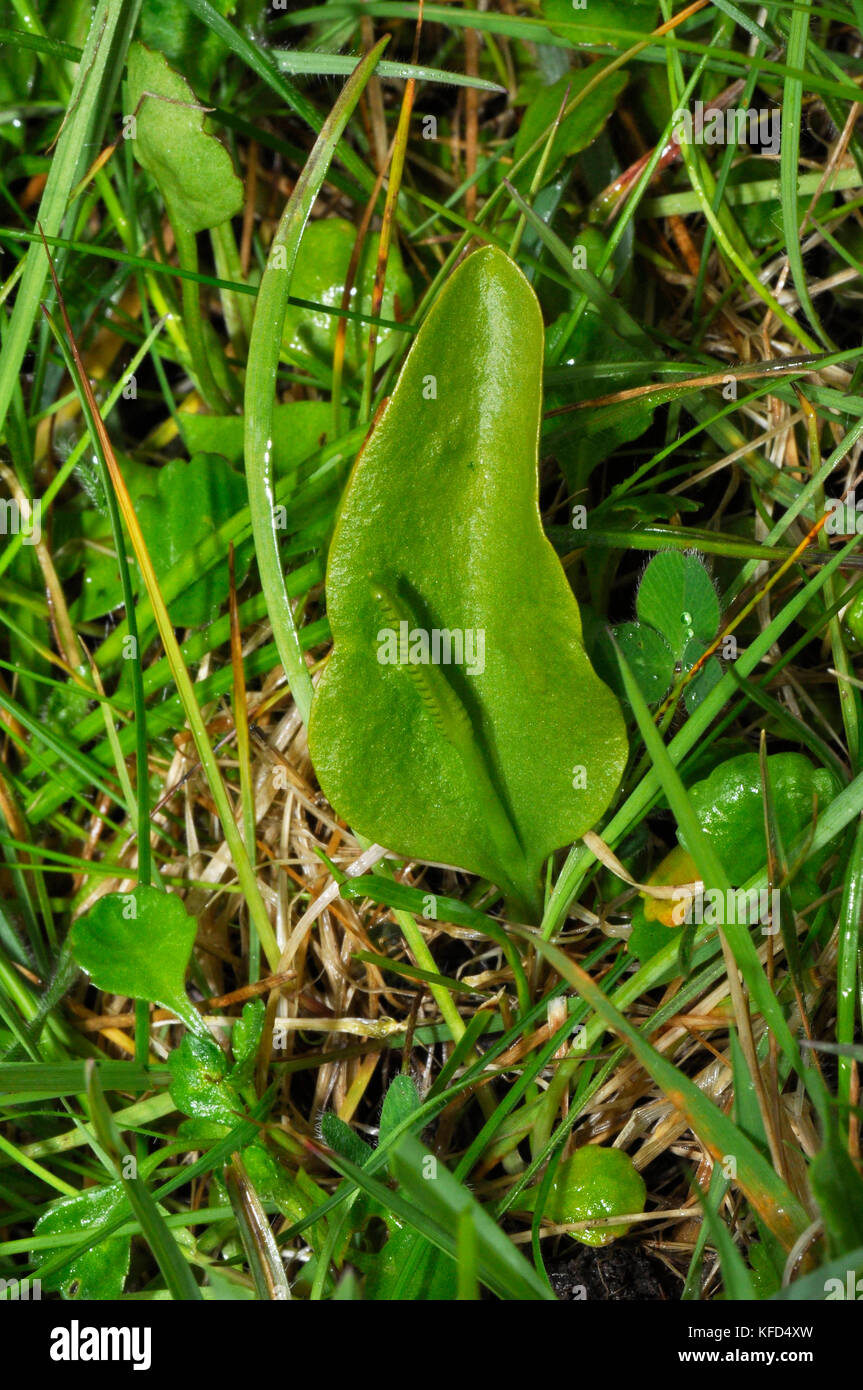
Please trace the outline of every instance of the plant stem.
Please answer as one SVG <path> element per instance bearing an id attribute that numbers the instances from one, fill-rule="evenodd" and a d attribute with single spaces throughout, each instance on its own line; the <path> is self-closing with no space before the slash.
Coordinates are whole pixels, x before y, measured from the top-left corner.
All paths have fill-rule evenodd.
<path id="1" fill-rule="evenodd" d="M 230 404 L 220 392 L 211 368 L 205 339 L 200 287 L 197 281 L 182 277 L 181 290 L 184 324 L 193 371 L 197 379 L 197 385 L 206 404 L 215 414 L 223 414 Z M 182 224 L 182 220 L 175 216 L 172 220 L 180 268 L 198 274 L 198 257 L 195 236 Z"/>

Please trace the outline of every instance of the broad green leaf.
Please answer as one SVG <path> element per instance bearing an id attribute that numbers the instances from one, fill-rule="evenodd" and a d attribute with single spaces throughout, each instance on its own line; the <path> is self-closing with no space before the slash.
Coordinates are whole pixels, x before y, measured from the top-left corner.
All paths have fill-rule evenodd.
<path id="1" fill-rule="evenodd" d="M 335 647 L 315 693 L 308 742 L 321 785 L 337 812 L 360 833 L 406 856 L 452 864 L 496 882 L 520 913 L 538 914 L 540 869 L 549 854 L 596 824 L 617 788 L 628 751 L 618 702 L 596 676 L 584 650 L 579 608 L 542 526 L 538 506 L 537 456 L 544 329 L 534 293 L 514 263 L 501 251 L 486 247 L 462 263 L 437 299 L 414 342 L 389 403 L 352 471 L 332 541 L 326 592 Z"/>
<path id="2" fill-rule="evenodd" d="M 291 1222 L 299 1221 L 326 1200 L 326 1194 L 301 1167 L 290 1173 L 273 1155 L 266 1146 L 262 1138 L 258 1138 L 243 1151 L 243 1160 L 250 1178 L 263 1201 L 272 1201 Z M 321 1237 L 326 1230 L 326 1221 L 322 1219 L 310 1229 Z M 318 1242 L 312 1239 L 313 1247 Z"/>
<path id="3" fill-rule="evenodd" d="M 95 1138 L 103 1154 L 111 1157 L 117 1165 L 123 1190 L 133 1214 L 163 1276 L 169 1297 L 175 1300 L 200 1301 L 201 1294 L 189 1264 L 182 1254 L 182 1248 L 194 1249 L 194 1239 L 190 1231 L 172 1232 L 166 1222 L 165 1215 L 147 1184 L 137 1173 L 137 1165 L 134 1161 L 130 1172 L 126 1162 L 131 1156 L 122 1139 L 116 1120 L 107 1100 L 97 1065 L 94 1060 L 86 1065 L 86 1103 Z"/>
<path id="4" fill-rule="evenodd" d="M 638 622 L 619 625 L 614 631 L 620 649 L 647 703 L 655 703 L 664 696 L 678 674 L 693 667 L 717 633 L 720 619 L 719 602 L 707 571 L 697 555 L 669 550 L 660 552 L 650 560 L 640 583 L 637 599 Z M 715 657 L 710 659 L 683 691 L 686 710 L 691 713 L 722 676 L 721 667 Z M 620 698 L 625 698 L 620 670 L 607 678 Z M 604 661 L 599 672 L 606 675 Z"/>
<path id="5" fill-rule="evenodd" d="M 782 206 L 779 197 L 770 197 L 741 203 L 735 207 L 735 219 L 747 241 L 753 248 L 760 249 L 781 240 L 784 236 Z M 756 184 L 760 181 L 775 186 L 776 176 L 776 163 L 773 159 L 753 157 L 736 166 L 729 182 L 729 188 L 741 184 Z M 828 193 L 819 197 L 814 210 L 814 217 L 819 223 L 830 213 L 835 201 L 835 195 Z M 797 224 L 801 225 L 808 212 L 811 196 L 803 195 L 797 199 Z"/>
<path id="6" fill-rule="evenodd" d="M 193 234 L 219 225 L 239 212 L 243 204 L 243 188 L 225 146 L 204 130 L 204 115 L 195 93 L 181 75 L 171 69 L 164 55 L 136 42 L 130 46 L 128 57 L 128 90 L 129 110 L 136 120 L 134 148 L 139 164 L 152 175 L 161 190 L 172 225 L 181 227 Z"/>
<path id="7" fill-rule="evenodd" d="M 368 1259 L 363 1295 L 369 1301 L 430 1301 L 453 1302 L 456 1297 L 458 1280 L 455 1260 L 406 1224 L 392 1223 L 391 1235 L 381 1250 Z"/>
<path id="8" fill-rule="evenodd" d="M 180 1122 L 177 1127 L 177 1137 L 185 1143 L 189 1149 L 205 1150 L 224 1138 L 230 1131 L 231 1126 L 216 1120 L 195 1118 L 188 1118 Z"/>
<path id="9" fill-rule="evenodd" d="M 396 1145 L 390 1161 L 391 1170 L 399 1185 L 399 1192 L 412 1201 L 428 1221 L 436 1225 L 453 1251 L 457 1250 L 459 1225 L 466 1219 L 472 1224 L 477 1257 L 477 1276 L 499 1297 L 516 1301 L 551 1300 L 552 1296 L 547 1285 L 468 1187 L 457 1179 L 443 1163 L 433 1158 L 413 1135 L 405 1133 Z"/>
<path id="10" fill-rule="evenodd" d="M 73 556 L 75 561 L 84 561 L 80 595 L 70 607 L 70 616 L 79 623 L 105 616 L 123 603 L 123 592 L 117 555 L 106 519 L 93 510 L 83 512 L 78 520 L 79 537 L 74 545 Z M 135 571 L 130 564 L 130 574 L 134 583 Z"/>
<path id="11" fill-rule="evenodd" d="M 775 1296 L 781 1289 L 782 1269 L 777 1270 L 765 1243 L 755 1241 L 749 1247 L 747 1253 L 750 1266 L 750 1276 L 755 1298 L 759 1301 L 764 1301 Z"/>
<path id="12" fill-rule="evenodd" d="M 618 72 L 602 82 L 579 103 L 572 112 L 561 121 L 555 133 L 543 175 L 544 183 L 550 182 L 564 161 L 590 144 L 596 137 L 615 108 L 617 100 L 627 81 L 626 73 Z M 600 65 L 591 65 L 582 69 L 569 71 L 553 84 L 541 88 L 526 109 L 518 131 L 514 152 L 514 162 L 518 161 L 540 136 L 551 130 L 568 92 L 567 103 L 579 95 L 596 76 Z M 517 175 L 517 186 L 524 191 L 530 187 L 543 152 L 537 152 Z"/>
<path id="13" fill-rule="evenodd" d="M 409 1076 L 397 1075 L 390 1084 L 383 1102 L 379 1130 L 379 1142 L 383 1142 L 395 1128 L 419 1109 L 421 1102 L 414 1082 Z M 336 1115 L 330 1112 L 324 1114 L 321 1123 L 322 1135 L 326 1143 L 338 1153 L 352 1162 L 361 1166 L 372 1156 L 373 1149 L 355 1133 L 353 1129 Z"/>
<path id="14" fill-rule="evenodd" d="M 275 475 L 279 478 L 290 472 L 324 444 L 332 426 L 332 407 L 325 401 L 301 401 L 275 405 L 273 422 L 273 454 Z M 179 413 L 178 420 L 181 436 L 190 454 L 206 453 L 223 455 L 232 465 L 242 466 L 244 458 L 244 418 L 238 415 L 226 416 Z"/>
<path id="15" fill-rule="evenodd" d="M 630 1158 L 623 1150 L 587 1144 L 580 1148 L 559 1166 L 541 1214 L 554 1223 L 573 1223 L 644 1212 L 647 1186 Z M 587 1245 L 606 1245 L 627 1233 L 630 1227 L 625 1225 L 589 1229 L 572 1233 L 574 1238 Z M 526 1189 L 517 1203 L 520 1209 L 533 1211 L 540 1186 Z"/>
<path id="16" fill-rule="evenodd" d="M 370 1215 L 379 1215 L 386 1223 L 391 1234 L 382 1249 L 371 1254 L 352 1251 L 351 1258 L 366 1272 L 364 1298 L 376 1301 L 411 1300 L 453 1300 L 456 1295 L 457 1277 L 453 1260 L 416 1231 L 399 1220 L 382 1204 L 362 1195 L 355 1208 L 355 1223 L 360 1224 Z M 391 1081 L 384 1099 L 379 1128 L 379 1142 L 384 1141 L 391 1132 L 420 1108 L 420 1099 L 414 1082 L 409 1076 L 399 1075 Z M 362 1168 L 374 1152 L 348 1125 L 330 1113 L 322 1118 L 322 1134 L 326 1142 L 340 1155 Z"/>
<path id="17" fill-rule="evenodd" d="M 89 712 L 90 704 L 86 691 L 77 686 L 67 684 L 52 687 L 40 709 L 40 721 L 58 735 L 71 734 Z"/>
<path id="18" fill-rule="evenodd" d="M 302 1221 L 327 1201 L 327 1195 L 301 1167 L 292 1171 L 282 1164 L 267 1147 L 263 1138 L 259 1137 L 243 1150 L 243 1161 L 249 1178 L 262 1202 L 272 1202 L 290 1224 Z M 304 1237 L 314 1252 L 320 1252 L 325 1245 L 328 1229 L 328 1222 L 322 1217 L 306 1228 Z M 312 1259 L 305 1264 L 297 1277 L 297 1285 L 307 1287 L 313 1282 L 316 1260 Z"/>
<path id="19" fill-rule="evenodd" d="M 627 952 L 642 962 L 648 961 L 666 946 L 671 938 L 669 926 L 662 920 L 647 917 L 645 909 L 646 903 L 638 902 L 634 907 L 631 921 L 632 929 L 627 941 Z"/>
<path id="20" fill-rule="evenodd" d="M 121 1299 L 129 1269 L 131 1236 L 116 1235 L 101 1240 L 61 1269 L 41 1278 L 43 1292 L 59 1292 L 65 1300 L 90 1300 L 109 1301 Z M 93 1188 L 54 1203 L 35 1225 L 33 1234 L 42 1237 L 52 1235 L 86 1235 L 91 1228 L 97 1228 L 129 1204 L 119 1183 L 105 1187 Z M 52 1250 L 41 1249 L 34 1252 L 37 1277 L 41 1265 L 54 1255 Z"/>
<path id="21" fill-rule="evenodd" d="M 212 442 L 211 451 L 195 453 L 190 461 L 176 459 L 159 469 L 123 459 L 121 465 L 159 580 L 194 545 L 210 538 L 218 527 L 246 505 L 247 495 L 243 477 L 228 464 L 242 461 L 242 417 L 187 417 L 202 423 L 184 439 L 196 436 Z M 108 517 L 94 506 L 74 517 L 74 525 L 61 533 L 71 562 L 62 568 L 61 578 L 77 572 L 83 558 L 82 593 L 70 610 L 74 619 L 81 621 L 99 617 L 119 606 L 123 600 L 120 575 Z M 216 615 L 228 592 L 227 565 L 222 563 L 191 584 L 169 606 L 177 626 L 196 626 Z M 316 421 L 304 416 L 308 430 L 297 429 L 295 462 L 315 451 L 317 442 L 304 449 L 306 439 L 322 419 L 320 410 L 330 419 L 329 409 L 315 403 Z M 237 583 L 245 578 L 253 551 L 250 542 L 236 548 Z M 141 581 L 130 551 L 129 558 L 133 585 L 137 588 Z M 236 461 L 228 448 L 238 441 Z M 286 445 L 285 458 L 291 457 Z"/>
<path id="22" fill-rule="evenodd" d="M 327 218 L 308 223 L 301 241 L 291 282 L 291 296 L 340 309 L 356 234 L 353 224 L 343 219 Z M 312 358 L 330 368 L 339 320 L 337 315 L 290 304 L 285 315 L 283 337 L 284 349 L 295 359 Z M 392 243 L 389 254 L 384 294 L 379 317 L 397 321 L 406 317 L 413 304 L 413 292 L 397 244 Z M 349 305 L 351 310 L 370 315 L 377 254 L 377 237 L 367 237 L 360 258 Z M 368 344 L 369 325 L 350 319 L 347 324 L 344 361 L 348 370 L 354 370 L 364 362 Z M 375 360 L 386 361 L 401 344 L 404 335 L 392 329 L 380 328 Z"/>
<path id="23" fill-rule="evenodd" d="M 88 972 L 97 987 L 107 992 L 161 1004 L 176 1014 L 193 1031 L 207 1037 L 205 1026 L 188 999 L 185 988 L 185 972 L 195 942 L 196 924 L 178 897 L 150 886 L 138 885 L 131 893 L 111 893 L 101 898 L 71 929 L 70 944 L 73 957 L 81 968 Z"/>
<path id="24" fill-rule="evenodd" d="M 611 294 L 626 267 L 619 268 L 618 261 L 613 253 L 611 259 L 605 260 L 608 239 L 595 225 L 589 224 L 579 227 L 573 246 L 583 250 L 586 268 Z M 559 302 L 560 294 L 565 292 L 562 287 L 549 282 L 544 284 L 540 278 L 538 289 L 542 296 L 543 309 L 548 305 L 547 316 L 552 316 L 554 302 Z M 532 206 L 541 215 L 543 197 L 548 197 L 553 190 L 560 187 L 566 176 L 559 177 L 551 188 L 547 187 L 534 197 Z M 575 303 L 575 297 L 570 290 L 570 304 Z M 537 234 L 536 242 L 541 245 L 541 240 Z M 571 318 L 567 311 L 566 319 Z"/>
<path id="25" fill-rule="evenodd" d="M 123 603 L 123 591 L 110 520 L 105 504 L 101 481 L 94 467 L 83 460 L 76 470 L 76 476 L 91 505 L 79 513 L 61 509 L 54 514 L 54 535 L 58 553 L 58 575 L 64 582 L 83 568 L 80 596 L 70 606 L 70 614 L 74 621 L 87 621 L 109 613 Z M 118 462 L 136 509 L 143 497 L 157 492 L 158 469 L 128 456 L 118 454 Z M 131 547 L 127 547 L 133 584 L 137 577 L 131 552 Z"/>
<path id="26" fill-rule="evenodd" d="M 722 677 L 722 669 L 717 657 L 710 657 L 694 678 L 684 689 L 684 702 L 687 712 L 691 714 L 719 681 Z M 682 659 L 684 669 L 691 668 L 699 657 L 703 654 L 704 642 L 689 643 Z"/>
<path id="27" fill-rule="evenodd" d="M 355 1272 L 352 1268 L 348 1267 L 339 1280 L 335 1291 L 332 1296 L 333 1301 L 362 1301 L 362 1294 L 359 1281 Z"/>
<path id="28" fill-rule="evenodd" d="M 767 855 L 760 762 L 757 753 L 744 753 L 721 762 L 707 777 L 691 785 L 688 793 L 698 824 L 735 885 L 743 884 L 765 863 Z M 790 845 L 811 828 L 816 807 L 821 815 L 838 791 L 831 772 L 815 768 L 803 754 L 788 752 L 769 755 L 767 761 L 776 827 L 782 844 Z M 635 911 L 629 949 L 645 961 L 669 940 L 652 924 L 661 923 L 667 928 L 680 924 L 675 914 L 685 899 L 657 900 L 643 894 L 644 904 Z M 678 829 L 679 843 L 658 865 L 647 880 L 652 886 L 691 883 L 699 877 L 697 866 L 687 847 L 685 834 Z M 815 875 L 826 852 L 811 857 L 790 886 L 794 897 L 799 889 L 802 901 L 810 900 Z"/>
<path id="29" fill-rule="evenodd" d="M 154 495 L 143 496 L 138 508 L 138 517 L 158 579 L 162 579 L 190 548 L 213 536 L 220 526 L 245 507 L 248 501 L 245 481 L 220 454 L 197 454 L 190 461 L 174 460 L 158 471 L 158 479 Z M 175 598 L 168 606 L 172 621 L 179 626 L 198 626 L 216 617 L 229 592 L 229 575 L 227 563 L 210 569 Z M 244 579 L 251 559 L 251 543 L 247 542 L 238 548 L 235 564 L 237 585 Z"/>

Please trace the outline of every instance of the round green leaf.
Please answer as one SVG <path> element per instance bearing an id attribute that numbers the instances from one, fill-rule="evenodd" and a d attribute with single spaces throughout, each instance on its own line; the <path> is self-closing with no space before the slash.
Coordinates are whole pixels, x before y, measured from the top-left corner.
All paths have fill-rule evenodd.
<path id="1" fill-rule="evenodd" d="M 272 443 L 275 476 L 279 479 L 291 472 L 324 444 L 332 428 L 332 407 L 326 401 L 294 401 L 274 405 Z M 244 418 L 239 415 L 221 416 L 181 413 L 178 417 L 180 432 L 187 449 L 191 455 L 202 453 L 223 455 L 232 465 L 241 467 L 244 459 Z"/>
<path id="2" fill-rule="evenodd" d="M 206 1028 L 185 994 L 185 974 L 196 936 L 196 924 L 178 897 L 150 886 L 138 885 L 131 893 L 111 893 L 102 898 L 71 928 L 70 945 L 75 960 L 90 976 L 97 987 L 107 992 L 161 1004 L 173 1012 L 195 1031 L 203 1032 Z"/>
<path id="3" fill-rule="evenodd" d="M 554 33 L 562 35 L 576 48 L 586 45 L 611 44 L 622 47 L 629 46 L 621 40 L 621 30 L 634 34 L 649 33 L 660 22 L 658 0 L 589 0 L 577 9 L 572 0 L 542 0 L 542 13 Z"/>
<path id="4" fill-rule="evenodd" d="M 661 633 L 670 647 L 674 661 L 682 663 L 687 646 L 696 639 L 702 643 L 702 650 L 717 634 L 720 618 L 719 602 L 711 578 L 697 556 L 674 550 L 660 551 L 651 559 L 640 582 L 636 605 L 638 618 Z"/>
<path id="5" fill-rule="evenodd" d="M 235 1125 L 243 1107 L 227 1077 L 227 1061 L 219 1045 L 210 1038 L 187 1033 L 178 1047 L 170 1055 L 168 1063 L 172 1078 L 170 1094 L 177 1108 L 185 1114 L 195 1119 L 215 1120 L 230 1126 Z"/>
<path id="6" fill-rule="evenodd" d="M 722 669 L 717 657 L 710 657 L 695 677 L 686 687 L 684 693 L 684 702 L 687 712 L 691 714 L 705 698 L 722 677 Z M 688 652 L 684 657 L 684 667 L 691 667 L 699 657 L 695 656 L 690 659 Z"/>
<path id="7" fill-rule="evenodd" d="M 579 1149 L 560 1165 L 543 1209 L 543 1217 L 555 1223 L 573 1223 L 644 1212 L 646 1187 L 643 1179 L 626 1153 L 619 1149 L 588 1145 Z M 574 1238 L 585 1244 L 596 1246 L 606 1245 L 627 1233 L 630 1227 L 624 1224 L 572 1233 Z M 525 1192 L 522 1206 L 529 1210 L 534 1209 L 539 1187 L 534 1187 Z"/>

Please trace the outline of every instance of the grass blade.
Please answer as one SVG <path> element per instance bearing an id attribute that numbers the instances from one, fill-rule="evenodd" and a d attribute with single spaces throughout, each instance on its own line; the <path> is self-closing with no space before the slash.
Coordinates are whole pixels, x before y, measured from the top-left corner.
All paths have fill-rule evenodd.
<path id="1" fill-rule="evenodd" d="M 274 511 L 275 483 L 272 453 L 273 415 L 282 331 L 294 267 L 305 225 L 345 127 L 387 43 L 386 37 L 358 64 L 330 112 L 285 209 L 274 237 L 258 294 L 250 344 L 245 391 L 245 451 L 250 513 L 260 575 L 275 640 L 286 676 L 304 723 L 308 723 L 313 687 L 303 657 L 282 571 Z"/>

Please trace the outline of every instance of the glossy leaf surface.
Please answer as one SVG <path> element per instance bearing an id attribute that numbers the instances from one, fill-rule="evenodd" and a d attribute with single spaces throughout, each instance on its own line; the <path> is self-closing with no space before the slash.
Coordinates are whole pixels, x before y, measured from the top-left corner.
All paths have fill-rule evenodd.
<path id="1" fill-rule="evenodd" d="M 508 256 L 487 247 L 460 265 L 424 322 L 389 401 L 349 480 L 330 552 L 327 582 L 328 610 L 336 646 L 317 690 L 310 723 L 310 750 L 325 794 L 354 829 L 401 854 L 458 866 L 495 881 L 520 912 L 539 911 L 539 875 L 545 858 L 595 824 L 611 800 L 626 761 L 626 739 L 618 702 L 594 673 L 584 649 L 579 608 L 542 526 L 538 506 L 537 458 L 544 328 L 534 292 Z"/>
<path id="2" fill-rule="evenodd" d="M 60 1294 L 64 1300 L 116 1300 L 121 1298 L 129 1269 L 131 1237 L 127 1234 L 113 1236 L 98 1242 L 56 1273 L 43 1276 L 41 1280 L 43 1292 Z M 84 1190 L 79 1194 L 61 1199 L 50 1206 L 34 1227 L 34 1234 L 40 1237 L 76 1235 L 85 1236 L 90 1229 L 95 1229 L 126 1205 L 126 1199 L 120 1183 Z M 49 1258 L 51 1252 L 41 1249 L 34 1252 L 37 1275 L 40 1265 Z"/>
<path id="3" fill-rule="evenodd" d="M 767 858 L 762 777 L 759 757 L 755 752 L 741 754 L 721 762 L 709 775 L 688 789 L 701 828 L 726 868 L 732 885 L 739 887 L 760 870 Z M 825 768 L 815 768 L 807 757 L 794 751 L 769 755 L 767 761 L 775 825 L 786 853 L 800 837 L 807 834 L 835 796 L 838 788 L 831 773 Z M 628 949 L 643 960 L 655 954 L 668 939 L 654 924 L 661 924 L 663 929 L 679 926 L 684 899 L 656 899 L 642 893 L 643 905 L 635 911 Z M 684 835 L 679 831 L 679 844 L 660 862 L 647 881 L 653 886 L 692 883 L 699 877 L 696 863 L 686 847 Z M 790 886 L 792 899 L 802 907 L 817 895 L 816 874 L 826 855 L 824 850 L 810 855 L 805 865 L 797 866 Z"/>
<path id="4" fill-rule="evenodd" d="M 214 1120 L 229 1126 L 235 1124 L 242 1109 L 242 1104 L 228 1079 L 228 1065 L 222 1049 L 213 1040 L 187 1032 L 179 1046 L 171 1054 L 168 1063 L 172 1078 L 170 1092 L 177 1109 L 196 1119 Z"/>
<path id="5" fill-rule="evenodd" d="M 645 1207 L 646 1189 L 644 1181 L 628 1154 L 619 1149 L 588 1144 L 579 1149 L 561 1164 L 555 1177 L 543 1209 L 543 1217 L 557 1223 L 574 1223 L 641 1213 Z M 572 1233 L 574 1238 L 585 1244 L 597 1246 L 606 1245 L 627 1233 L 630 1227 L 625 1225 L 599 1226 Z M 523 1194 L 519 1204 L 523 1209 L 534 1210 L 539 1187 L 532 1187 Z"/>

